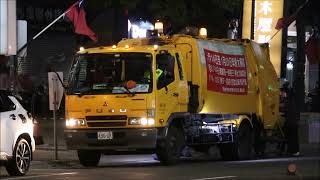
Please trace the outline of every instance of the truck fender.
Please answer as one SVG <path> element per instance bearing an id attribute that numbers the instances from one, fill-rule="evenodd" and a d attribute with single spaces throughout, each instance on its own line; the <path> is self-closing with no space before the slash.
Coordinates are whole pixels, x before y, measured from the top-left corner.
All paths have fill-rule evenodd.
<path id="1" fill-rule="evenodd" d="M 184 113 L 179 112 L 177 113 L 172 113 L 169 117 L 166 125 L 159 131 L 158 136 L 161 138 L 166 137 L 168 132 L 168 128 L 171 126 L 174 126 L 182 130 L 183 130 L 184 124 L 185 126 L 186 121 L 190 120 L 190 113 L 188 113 L 182 112 Z"/>
<path id="2" fill-rule="evenodd" d="M 237 126 L 239 128 L 241 124 L 242 123 L 246 123 L 250 124 L 250 127 L 253 128 L 254 128 L 251 118 L 246 115 L 241 115 L 240 114 L 239 119 Z"/>

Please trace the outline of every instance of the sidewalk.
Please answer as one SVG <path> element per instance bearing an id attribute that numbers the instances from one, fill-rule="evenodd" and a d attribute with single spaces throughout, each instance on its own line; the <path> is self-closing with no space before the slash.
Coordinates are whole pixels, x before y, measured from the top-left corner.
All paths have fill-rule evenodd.
<path id="1" fill-rule="evenodd" d="M 303 156 L 305 154 L 308 155 L 313 155 L 320 156 L 320 113 L 301 113 L 300 117 L 299 126 L 299 136 L 300 148 L 300 152 Z"/>
<path id="2" fill-rule="evenodd" d="M 58 153 L 58 158 L 56 161 L 55 158 L 54 152 L 53 148 L 46 148 L 42 149 L 42 145 L 38 146 L 37 145 L 36 150 L 34 153 L 32 164 L 32 168 L 37 169 L 67 169 L 71 168 L 74 169 L 82 168 L 84 167 L 80 165 L 77 155 L 76 151 L 64 150 L 59 150 Z"/>
<path id="3" fill-rule="evenodd" d="M 44 145 L 39 145 L 36 147 L 51 148 L 53 149 L 54 139 L 54 131 L 53 126 L 54 128 L 54 122 L 52 117 L 43 117 L 41 118 L 37 118 L 38 124 L 39 122 L 40 131 L 40 135 L 43 137 Z M 63 117 L 57 117 L 56 121 L 57 129 L 57 141 L 59 149 L 66 149 L 66 146 L 64 138 L 64 133 L 65 121 Z"/>
<path id="4" fill-rule="evenodd" d="M 53 128 L 54 124 L 52 116 L 47 118 L 37 118 L 40 128 L 40 135 L 42 136 L 44 144 L 36 145 L 36 150 L 33 157 L 33 167 L 50 168 L 54 168 L 58 167 L 59 168 L 78 167 L 78 165 L 80 169 L 81 166 L 78 161 L 77 152 L 72 150 L 67 150 L 66 144 L 64 138 L 64 129 L 65 123 L 64 118 L 58 116 L 56 120 L 57 126 L 57 132 L 58 154 L 58 160 L 55 160 L 54 147 L 54 137 L 53 139 L 54 133 Z"/>

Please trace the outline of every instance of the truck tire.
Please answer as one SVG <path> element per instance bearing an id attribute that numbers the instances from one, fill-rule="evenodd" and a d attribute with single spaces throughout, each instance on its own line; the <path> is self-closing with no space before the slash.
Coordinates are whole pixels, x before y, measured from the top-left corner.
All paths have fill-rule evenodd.
<path id="1" fill-rule="evenodd" d="M 220 153 L 223 159 L 226 160 L 247 160 L 252 158 L 253 140 L 253 136 L 252 129 L 249 124 L 245 123 L 241 124 L 236 134 L 235 141 L 236 142 L 232 143 L 222 144 L 220 147 Z"/>
<path id="2" fill-rule="evenodd" d="M 266 144 L 264 130 L 263 123 L 255 116 L 253 117 L 255 117 L 252 122 L 253 124 L 253 128 L 252 132 L 254 137 L 253 140 L 253 146 L 255 154 L 257 157 L 261 157 L 264 156 Z"/>
<path id="3" fill-rule="evenodd" d="M 169 126 L 168 132 L 166 138 L 162 141 L 158 143 L 156 153 L 160 162 L 165 165 L 172 165 L 178 163 L 182 149 L 184 146 L 184 138 L 181 130 L 173 126 L 171 126 L 170 128 Z"/>
<path id="4" fill-rule="evenodd" d="M 100 160 L 101 154 L 101 153 L 97 151 L 83 150 L 78 150 L 77 152 L 80 163 L 82 165 L 86 167 L 92 167 L 97 166 Z"/>
<path id="5" fill-rule="evenodd" d="M 13 156 L 12 159 L 10 159 L 6 165 L 6 169 L 9 175 L 14 176 L 21 176 L 25 175 L 28 171 L 29 170 L 30 164 L 32 157 L 32 153 L 30 144 L 23 138 L 19 138 L 21 139 L 18 139 L 13 152 Z"/>
<path id="6" fill-rule="evenodd" d="M 254 128 L 254 143 L 253 148 L 254 146 L 254 151 L 257 157 L 263 157 L 265 153 L 266 146 L 266 142 L 265 141 L 260 133 L 261 130 L 260 130 L 256 128 Z"/>

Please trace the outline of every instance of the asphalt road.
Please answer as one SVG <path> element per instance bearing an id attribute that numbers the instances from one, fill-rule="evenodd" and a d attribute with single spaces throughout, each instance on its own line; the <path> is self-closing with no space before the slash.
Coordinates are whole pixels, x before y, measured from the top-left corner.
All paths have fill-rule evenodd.
<path id="1" fill-rule="evenodd" d="M 201 158 L 186 159 L 182 160 L 180 164 L 173 166 L 163 166 L 149 155 L 125 155 L 121 156 L 103 156 L 98 167 L 94 168 L 85 168 L 80 165 L 77 160 L 51 161 L 34 161 L 30 170 L 26 177 L 10 177 L 6 175 L 5 170 L 1 168 L 1 172 L 0 179 L 7 179 L 16 180 L 20 179 L 31 180 L 39 180 L 68 179 L 72 180 L 95 179 L 99 180 L 103 179 L 118 180 L 138 180 L 142 179 L 163 180 L 169 179 L 176 180 L 203 180 L 226 179 L 270 179 L 274 180 L 281 179 L 320 179 L 320 157 L 306 157 L 288 158 L 284 157 L 280 158 L 269 158 L 246 161 L 221 161 L 217 159 L 210 160 L 205 160 Z M 290 163 L 294 163 L 297 167 L 296 175 L 287 175 L 287 168 Z"/>

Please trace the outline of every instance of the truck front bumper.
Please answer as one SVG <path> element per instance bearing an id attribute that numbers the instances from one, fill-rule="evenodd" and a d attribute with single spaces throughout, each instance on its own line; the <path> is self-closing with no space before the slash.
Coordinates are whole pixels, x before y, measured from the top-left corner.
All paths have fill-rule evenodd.
<path id="1" fill-rule="evenodd" d="M 155 149 L 157 140 L 157 136 L 158 130 L 155 128 L 150 128 L 146 129 L 103 129 L 85 130 L 79 129 L 75 130 L 71 130 L 65 129 L 65 138 L 68 149 L 80 150 L 90 150 L 113 151 L 136 151 L 151 150 Z M 97 136 L 98 132 L 104 132 L 107 131 L 112 131 L 113 137 L 112 139 L 104 140 L 98 140 Z"/>

